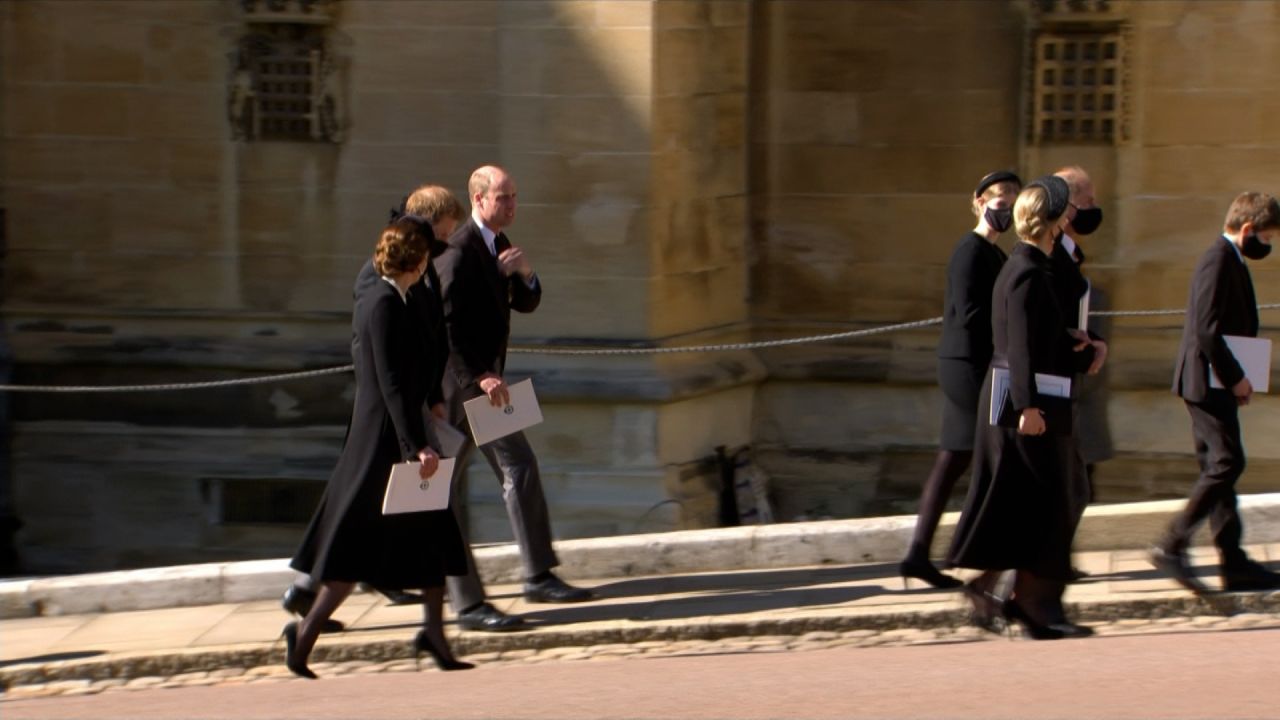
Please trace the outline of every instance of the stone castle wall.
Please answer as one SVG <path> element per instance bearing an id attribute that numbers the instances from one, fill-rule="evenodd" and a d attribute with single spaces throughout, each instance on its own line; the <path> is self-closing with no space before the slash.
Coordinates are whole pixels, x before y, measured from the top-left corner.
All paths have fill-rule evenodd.
<path id="1" fill-rule="evenodd" d="M 2 311 L 18 383 L 115 384 L 232 378 L 347 364 L 350 285 L 390 207 L 419 182 L 442 182 L 461 196 L 471 168 L 492 161 L 508 167 L 519 184 L 520 212 L 510 235 L 530 253 L 548 291 L 539 312 L 515 320 L 515 343 L 624 346 L 697 344 L 797 336 L 936 316 L 950 247 L 972 224 L 966 194 L 985 171 L 1011 166 L 1029 177 L 1075 162 L 1092 171 L 1107 220 L 1085 243 L 1090 274 L 1113 308 L 1181 307 L 1191 267 L 1236 191 L 1273 184 L 1280 154 L 1274 89 L 1280 2 L 1110 2 L 1126 35 L 1125 136 L 1111 145 L 1034 145 L 1027 136 L 1028 42 L 1043 19 L 1030 1 L 738 2 L 712 0 L 435 2 L 338 0 L 325 6 L 343 132 L 340 143 L 234 140 L 227 109 L 236 40 L 247 30 L 243 3 L 226 0 L 35 0 L 0 4 L 0 206 L 6 208 Z M 753 444 L 782 519 L 911 511 L 936 438 L 938 401 L 932 362 L 933 328 L 855 341 L 763 350 L 646 356 L 512 356 L 511 374 L 535 378 L 549 420 L 530 434 L 544 471 L 557 534 L 569 537 L 713 525 L 718 519 L 715 447 Z M 175 394 L 11 395 L 14 482 L 28 563 L 46 571 L 287 554 L 340 447 L 352 385 L 345 375 Z M 1164 389 L 1179 329 L 1176 317 L 1112 322 L 1109 422 L 1116 458 L 1098 470 L 1113 499 L 1177 495 L 1193 472 L 1185 416 Z M 1247 488 L 1274 489 L 1280 481 L 1277 404 L 1264 398 L 1246 411 Z M 474 467 L 469 484 L 473 533 L 482 541 L 509 538 L 498 488 L 486 467 Z M 1274 261 L 1253 268 L 1262 303 L 1280 271 Z"/>

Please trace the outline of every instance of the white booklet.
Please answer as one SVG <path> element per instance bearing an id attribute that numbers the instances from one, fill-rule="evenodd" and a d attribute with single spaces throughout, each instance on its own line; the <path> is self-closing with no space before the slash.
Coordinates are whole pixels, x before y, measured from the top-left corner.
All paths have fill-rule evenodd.
<path id="1" fill-rule="evenodd" d="M 455 460 L 450 458 L 440 460 L 436 471 L 426 479 L 421 478 L 419 472 L 421 462 L 411 461 L 394 465 L 389 476 L 382 506 L 382 515 L 441 510 L 449 507 L 450 488 Z"/>
<path id="2" fill-rule="evenodd" d="M 1244 371 L 1245 376 L 1250 382 L 1255 392 L 1265 393 L 1269 391 L 1269 385 L 1272 343 L 1271 339 L 1224 335 L 1223 338 L 1234 357 Z M 1225 388 L 1211 364 L 1210 388 Z"/>
<path id="3" fill-rule="evenodd" d="M 505 407 L 494 407 L 485 395 L 466 401 L 464 405 L 474 441 L 479 446 L 542 422 L 543 418 L 534 393 L 531 380 L 527 379 L 508 386 L 509 402 Z"/>
<path id="4" fill-rule="evenodd" d="M 997 426 L 999 415 L 1006 401 L 1010 384 L 1009 372 L 1008 368 L 994 367 L 992 371 L 992 390 L 989 414 L 989 423 Z M 1045 396 L 1067 398 L 1071 398 L 1071 378 L 1043 373 L 1035 373 L 1036 392 Z"/>

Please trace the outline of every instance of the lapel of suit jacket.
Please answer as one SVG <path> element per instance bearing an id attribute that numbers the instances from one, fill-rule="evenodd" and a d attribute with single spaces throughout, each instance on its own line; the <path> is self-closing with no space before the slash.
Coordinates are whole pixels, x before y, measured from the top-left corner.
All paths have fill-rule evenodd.
<path id="1" fill-rule="evenodd" d="M 495 299 L 500 310 L 506 307 L 507 299 L 507 285 L 498 268 L 496 259 L 490 251 L 479 227 L 473 218 L 468 221 L 472 224 L 469 242 L 480 261 L 484 273 L 489 283 Z"/>

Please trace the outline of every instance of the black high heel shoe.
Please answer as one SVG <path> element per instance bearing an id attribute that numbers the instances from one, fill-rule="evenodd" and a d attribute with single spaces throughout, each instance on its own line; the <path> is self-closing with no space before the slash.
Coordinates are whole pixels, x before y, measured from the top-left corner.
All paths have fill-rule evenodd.
<path id="1" fill-rule="evenodd" d="M 903 580 L 904 591 L 907 587 L 907 579 L 912 578 L 920 580 L 937 589 L 952 589 L 960 587 L 963 583 L 959 579 L 941 572 L 930 562 L 926 559 L 917 559 L 909 557 L 899 563 L 898 570 Z"/>
<path id="2" fill-rule="evenodd" d="M 1063 638 L 1066 639 L 1089 637 L 1096 634 L 1092 627 L 1077 624 L 1067 621 L 1057 623 L 1052 623 L 1047 627 L 1062 633 Z"/>
<path id="3" fill-rule="evenodd" d="M 306 664 L 305 659 L 300 661 L 295 658 L 295 653 L 297 641 L 298 622 L 291 622 L 285 625 L 282 633 L 286 641 L 286 667 L 297 676 L 308 679 L 317 679 L 318 677 Z"/>
<path id="4" fill-rule="evenodd" d="M 429 654 L 439 669 L 445 671 L 465 670 L 475 668 L 474 664 L 447 657 L 428 637 L 425 630 L 421 630 L 415 637 L 413 643 L 415 651 L 415 660 L 419 661 L 421 653 Z"/>
<path id="5" fill-rule="evenodd" d="M 1000 634 L 1003 630 L 1000 623 L 1000 619 L 1002 615 L 1002 604 L 998 597 L 978 586 L 976 579 L 962 585 L 961 591 L 970 601 L 973 607 L 970 617 L 970 622 L 981 629 L 994 634 Z"/>
<path id="6" fill-rule="evenodd" d="M 1053 640 L 1065 638 L 1063 630 L 1036 622 L 1014 599 L 1006 599 L 1001 606 L 1001 613 L 1011 627 L 1014 622 L 1021 624 L 1026 635 L 1035 640 Z"/>

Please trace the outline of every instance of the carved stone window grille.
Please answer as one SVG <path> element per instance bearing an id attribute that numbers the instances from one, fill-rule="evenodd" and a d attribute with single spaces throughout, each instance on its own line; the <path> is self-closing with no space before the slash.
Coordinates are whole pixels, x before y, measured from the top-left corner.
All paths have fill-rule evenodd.
<path id="1" fill-rule="evenodd" d="M 232 75 L 229 87 L 228 114 L 233 138 L 242 140 L 337 141 L 341 139 L 340 97 L 334 61 L 327 38 L 327 26 L 333 3 L 329 0 L 240 0 L 246 28 L 232 57 Z"/>
<path id="2" fill-rule="evenodd" d="M 1119 135 L 1123 99 L 1122 76 L 1122 36 L 1116 32 L 1088 32 L 1062 33 L 1044 32 L 1035 39 L 1033 141 L 1040 143 L 1072 142 L 1095 143 L 1113 143 Z"/>
<path id="3" fill-rule="evenodd" d="M 1127 72 L 1125 59 L 1130 27 L 1125 20 L 1127 3 L 1123 0 L 1030 0 L 1031 16 L 1029 98 L 1027 120 L 1028 140 L 1035 144 L 1077 143 L 1112 144 L 1124 141 L 1127 135 Z"/>

